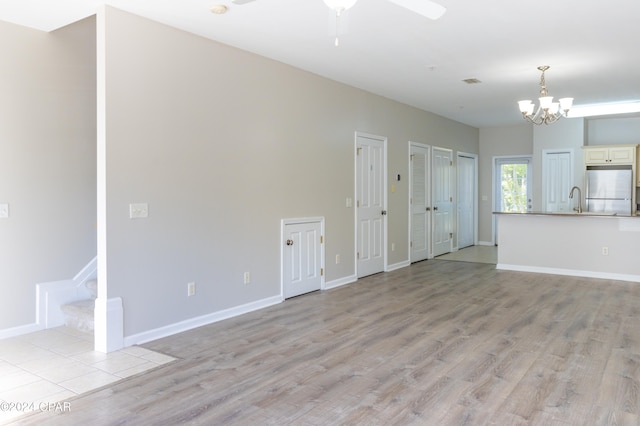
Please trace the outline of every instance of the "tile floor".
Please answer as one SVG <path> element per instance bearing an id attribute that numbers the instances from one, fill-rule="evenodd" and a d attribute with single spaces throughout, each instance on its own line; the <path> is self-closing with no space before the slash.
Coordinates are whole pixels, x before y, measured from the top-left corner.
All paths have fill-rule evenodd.
<path id="1" fill-rule="evenodd" d="M 20 402 L 37 407 L 39 403 L 56 403 L 75 396 L 173 361 L 175 358 L 140 347 L 134 346 L 107 354 L 93 351 L 93 335 L 80 332 L 68 327 L 59 327 L 8 339 L 0 340 L 0 424 L 23 414 L 17 407 Z"/>

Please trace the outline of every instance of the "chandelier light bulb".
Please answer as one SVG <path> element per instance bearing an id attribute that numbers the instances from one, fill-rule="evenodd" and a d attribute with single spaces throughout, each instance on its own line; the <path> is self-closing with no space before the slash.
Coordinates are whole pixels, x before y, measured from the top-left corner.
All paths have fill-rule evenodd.
<path id="1" fill-rule="evenodd" d="M 539 106 L 535 111 L 535 106 L 531 100 L 524 100 L 518 102 L 520 112 L 525 120 L 537 125 L 553 123 L 563 117 L 567 117 L 569 111 L 572 107 L 573 103 L 573 98 L 562 98 L 557 102 L 553 102 L 553 97 L 548 95 L 546 85 L 544 72 L 549 69 L 549 66 L 539 66 L 537 70 L 541 71 Z"/>

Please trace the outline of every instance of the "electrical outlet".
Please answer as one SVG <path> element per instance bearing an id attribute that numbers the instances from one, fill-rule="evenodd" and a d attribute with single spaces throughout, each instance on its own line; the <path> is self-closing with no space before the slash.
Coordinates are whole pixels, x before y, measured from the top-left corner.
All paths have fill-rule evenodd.
<path id="1" fill-rule="evenodd" d="M 338 253 L 336 256 L 335 262 L 336 264 L 340 264 L 340 256 Z"/>
<path id="2" fill-rule="evenodd" d="M 130 219 L 145 218 L 149 217 L 148 216 L 148 204 L 146 203 L 133 203 L 129 205 L 130 209 Z"/>
<path id="3" fill-rule="evenodd" d="M 187 296 L 194 296 L 196 292 L 196 286 L 195 282 L 189 282 L 187 285 L 188 289 L 187 292 Z"/>
<path id="4" fill-rule="evenodd" d="M 250 282 L 250 272 L 245 272 L 244 275 L 244 284 L 249 284 Z"/>
<path id="5" fill-rule="evenodd" d="M 602 247 L 602 255 L 607 256 L 609 253 L 608 247 Z"/>

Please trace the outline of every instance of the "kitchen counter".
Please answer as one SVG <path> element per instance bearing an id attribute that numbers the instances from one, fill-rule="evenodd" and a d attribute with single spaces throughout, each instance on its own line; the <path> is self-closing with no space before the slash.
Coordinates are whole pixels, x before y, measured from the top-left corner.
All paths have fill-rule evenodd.
<path id="1" fill-rule="evenodd" d="M 601 278 L 640 282 L 640 264 L 637 260 L 640 253 L 640 221 L 637 216 L 626 216 L 609 214 L 566 212 L 555 213 L 547 212 L 512 213 L 496 213 L 498 236 L 498 269 L 513 270 Z"/>
<path id="2" fill-rule="evenodd" d="M 633 218 L 640 217 L 640 213 L 636 213 L 635 215 L 623 215 L 615 213 L 597 212 L 586 212 L 578 213 L 574 211 L 560 212 L 529 211 L 531 212 L 493 212 L 493 214 L 500 215 L 533 215 L 556 216 L 561 216 L 584 217 L 620 217 Z"/>

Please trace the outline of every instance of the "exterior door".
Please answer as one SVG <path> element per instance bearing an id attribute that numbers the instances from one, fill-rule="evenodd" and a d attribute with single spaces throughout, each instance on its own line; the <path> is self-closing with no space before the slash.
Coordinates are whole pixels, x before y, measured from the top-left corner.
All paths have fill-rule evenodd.
<path id="1" fill-rule="evenodd" d="M 321 289 L 323 273 L 322 260 L 322 221 L 312 221 L 310 222 L 283 223 L 283 263 L 282 267 L 283 283 L 283 294 L 285 299 Z"/>
<path id="2" fill-rule="evenodd" d="M 531 166 L 531 157 L 515 157 L 511 158 L 496 158 L 495 163 L 494 182 L 496 198 L 495 211 L 502 212 L 516 212 L 523 213 L 531 210 L 532 206 L 532 189 Z M 494 215 L 494 240 L 497 245 L 497 237 L 498 233 L 497 222 Z"/>
<path id="3" fill-rule="evenodd" d="M 356 193 L 357 201 L 356 205 L 357 229 L 357 276 L 361 277 L 384 271 L 385 265 L 386 202 L 385 191 L 386 147 L 386 139 L 368 135 L 356 134 Z"/>
<path id="4" fill-rule="evenodd" d="M 429 189 L 430 187 L 430 157 L 429 147 L 425 145 L 410 143 L 410 164 L 409 162 L 411 181 L 410 210 L 410 262 L 417 262 L 429 258 L 431 209 Z"/>
<path id="5" fill-rule="evenodd" d="M 476 204 L 476 156 L 469 154 L 458 154 L 457 159 L 457 184 L 458 188 L 457 205 L 457 218 L 458 222 L 457 231 L 458 249 L 475 245 Z"/>
<path id="6" fill-rule="evenodd" d="M 433 255 L 437 256 L 451 251 L 452 207 L 451 184 L 452 156 L 452 151 L 448 149 L 438 148 L 434 147 L 432 153 L 433 187 L 432 191 L 433 203 L 433 210 L 432 214 L 433 224 Z"/>
<path id="7" fill-rule="evenodd" d="M 556 152 L 543 152 L 543 175 L 544 201 L 545 211 L 555 212 L 572 211 L 571 201 L 569 195 L 572 185 L 573 178 L 572 161 L 572 153 L 568 151 Z"/>

